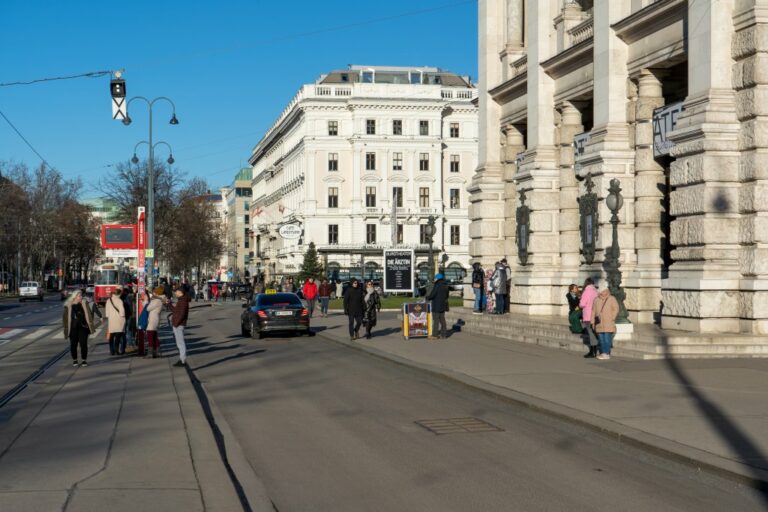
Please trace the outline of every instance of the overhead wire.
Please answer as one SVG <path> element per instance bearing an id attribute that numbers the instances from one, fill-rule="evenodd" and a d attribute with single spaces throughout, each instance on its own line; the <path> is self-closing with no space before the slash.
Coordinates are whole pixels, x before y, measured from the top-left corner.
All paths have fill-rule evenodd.
<path id="1" fill-rule="evenodd" d="M 29 85 L 37 83 L 52 81 L 65 80 L 87 77 L 90 78 L 95 78 L 113 74 L 115 72 L 110 70 L 108 71 L 97 71 L 65 76 L 51 77 L 22 81 L 9 82 L 5 83 L 0 83 L 0 87 L 5 87 L 19 85 Z"/>
<path id="2" fill-rule="evenodd" d="M 18 129 L 0 109 L 0 114 L 6 122 L 13 130 L 24 142 L 40 159 L 48 168 L 54 168 L 48 162 L 40 153 Z"/>

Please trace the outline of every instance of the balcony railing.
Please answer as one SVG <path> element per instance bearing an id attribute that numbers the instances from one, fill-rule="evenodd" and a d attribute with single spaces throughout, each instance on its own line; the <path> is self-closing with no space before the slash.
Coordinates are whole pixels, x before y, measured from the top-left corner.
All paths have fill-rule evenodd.
<path id="1" fill-rule="evenodd" d="M 571 41 L 571 45 L 574 46 L 594 36 L 594 21 L 592 17 L 590 17 L 568 31 Z"/>

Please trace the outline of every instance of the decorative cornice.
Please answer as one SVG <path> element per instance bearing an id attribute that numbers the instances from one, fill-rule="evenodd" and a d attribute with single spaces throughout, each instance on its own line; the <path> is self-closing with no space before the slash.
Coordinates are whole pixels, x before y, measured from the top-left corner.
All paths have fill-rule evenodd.
<path id="1" fill-rule="evenodd" d="M 687 0 L 658 0 L 645 7 L 611 26 L 618 37 L 622 39 L 625 43 L 629 44 L 660 30 L 673 23 L 684 19 L 687 13 Z"/>
<path id="2" fill-rule="evenodd" d="M 547 74 L 556 79 L 593 62 L 594 54 L 594 39 L 590 37 L 553 57 L 545 61 L 541 64 L 542 68 Z"/>
<path id="3" fill-rule="evenodd" d="M 527 93 L 527 71 L 493 88 L 488 91 L 493 100 L 499 104 L 502 105 L 511 101 Z"/>

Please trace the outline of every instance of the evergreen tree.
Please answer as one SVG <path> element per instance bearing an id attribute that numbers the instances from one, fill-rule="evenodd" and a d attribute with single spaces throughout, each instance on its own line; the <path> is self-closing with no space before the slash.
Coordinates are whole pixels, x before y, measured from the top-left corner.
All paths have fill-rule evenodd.
<path id="1" fill-rule="evenodd" d="M 318 257 L 318 254 L 314 243 L 310 242 L 307 250 L 304 255 L 304 259 L 301 266 L 301 270 L 298 275 L 298 279 L 303 281 L 311 277 L 317 279 L 322 277 L 323 273 L 323 269 Z"/>

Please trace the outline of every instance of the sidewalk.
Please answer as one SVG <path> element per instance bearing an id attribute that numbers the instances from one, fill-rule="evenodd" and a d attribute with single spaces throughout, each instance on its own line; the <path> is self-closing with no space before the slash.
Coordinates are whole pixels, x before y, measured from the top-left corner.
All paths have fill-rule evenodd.
<path id="1" fill-rule="evenodd" d="M 16 404 L 17 412 L 8 420 L 0 419 L 0 511 L 163 511 L 174 510 L 197 511 L 221 511 L 242 510 L 242 506 L 219 455 L 211 430 L 186 370 L 170 366 L 177 358 L 146 359 L 133 356 L 109 357 L 103 333 L 92 336 L 88 368 L 72 368 L 65 357 L 58 372 L 47 378 L 42 389 L 22 403 Z"/>
<path id="2" fill-rule="evenodd" d="M 313 319 L 313 327 L 320 336 L 365 350 L 406 365 L 419 367 L 553 415 L 591 427 L 623 442 L 628 442 L 700 468 L 753 483 L 768 481 L 768 361 L 763 359 L 656 360 L 648 361 L 614 358 L 608 362 L 582 358 L 581 354 L 527 344 L 473 333 L 455 332 L 446 341 L 403 340 L 397 314 L 381 313 L 372 340 L 349 341 L 346 316 L 340 315 Z"/>

